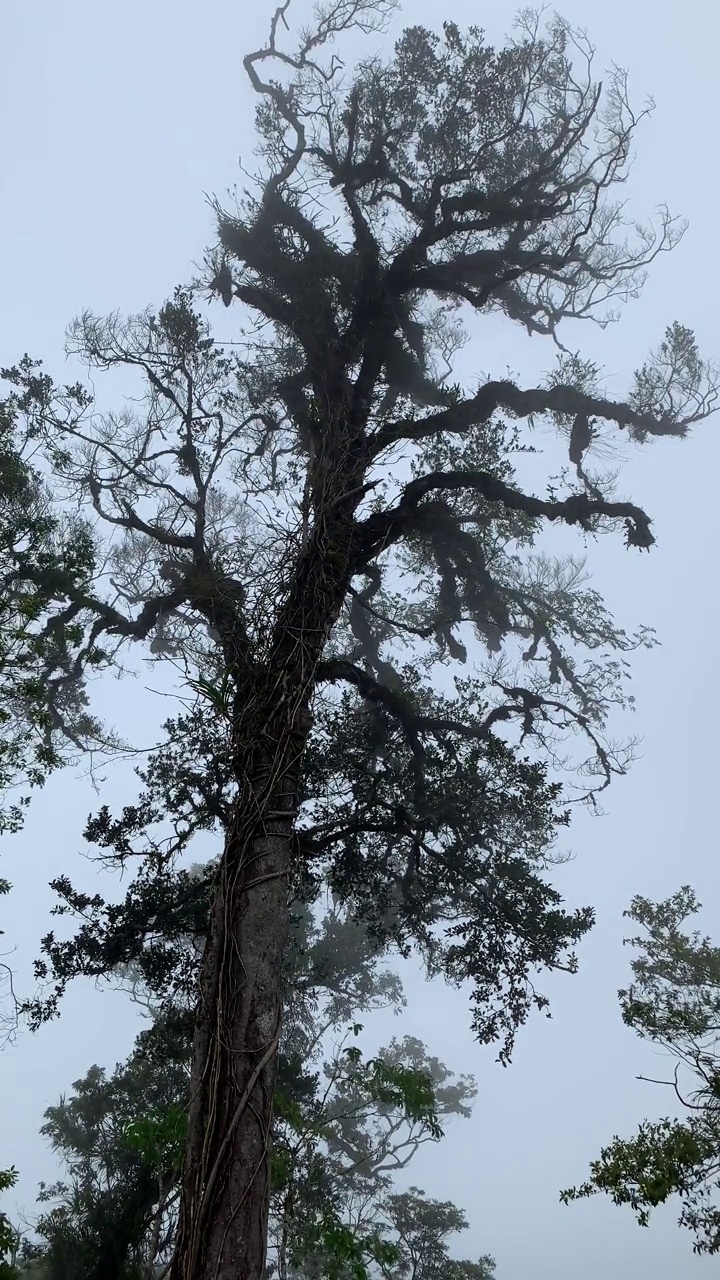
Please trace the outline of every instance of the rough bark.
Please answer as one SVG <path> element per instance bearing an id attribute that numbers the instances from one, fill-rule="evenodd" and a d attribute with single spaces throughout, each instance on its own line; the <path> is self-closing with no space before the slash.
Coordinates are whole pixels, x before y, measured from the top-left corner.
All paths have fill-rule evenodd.
<path id="1" fill-rule="evenodd" d="M 282 969 L 289 925 L 288 880 L 292 867 L 292 836 L 302 755 L 312 722 L 308 708 L 316 670 L 350 579 L 354 511 L 360 499 L 356 469 L 338 467 L 309 541 L 299 556 L 293 581 L 279 612 L 263 673 L 237 705 L 234 735 L 238 799 L 227 835 L 212 902 L 209 933 L 202 964 L 193 1056 L 188 1140 L 178 1238 L 170 1280 L 262 1280 L 265 1264 L 270 1178 L 272 1106 L 283 1001 Z"/>
<path id="2" fill-rule="evenodd" d="M 290 839 L 280 832 L 256 837 L 249 846 L 243 840 L 240 814 L 227 838 L 223 870 L 213 903 L 210 934 L 205 952 L 194 1046 L 188 1152 L 178 1246 L 172 1276 L 178 1280 L 197 1280 L 201 1277 L 261 1277 L 264 1270 L 270 1171 L 270 1135 L 277 1046 L 282 1005 L 281 971 L 288 927 L 287 877 L 290 866 Z"/>

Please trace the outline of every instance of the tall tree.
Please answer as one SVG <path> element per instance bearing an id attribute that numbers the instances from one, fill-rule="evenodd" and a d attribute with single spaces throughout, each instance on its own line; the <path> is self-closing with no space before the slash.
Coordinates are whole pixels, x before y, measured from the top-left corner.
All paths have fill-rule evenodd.
<path id="1" fill-rule="evenodd" d="M 627 940 L 640 951 L 632 963 L 633 983 L 619 993 L 623 1019 L 641 1038 L 661 1047 L 675 1061 L 671 1079 L 653 1081 L 670 1089 L 681 1114 L 642 1123 L 634 1137 L 626 1140 L 616 1136 L 592 1164 L 588 1181 L 561 1194 L 565 1203 L 605 1192 L 615 1204 L 631 1206 L 640 1225 L 648 1227 L 653 1209 L 673 1198 L 680 1201 L 679 1224 L 694 1233 L 693 1251 L 713 1255 L 720 1252 L 720 1053 L 720 949 L 698 931 L 685 932 L 686 923 L 702 908 L 692 888 L 686 886 L 659 904 L 637 896 L 626 914 L 644 932 Z"/>
<path id="2" fill-rule="evenodd" d="M 157 314 L 124 321 L 85 316 L 71 329 L 70 346 L 96 370 L 135 370 L 144 386 L 145 404 L 101 414 L 79 393 L 37 401 L 27 367 L 4 371 L 19 396 L 38 410 L 60 500 L 87 501 L 110 536 L 93 589 L 76 590 L 51 618 L 47 634 L 82 626 L 77 658 L 52 691 L 69 688 L 104 639 L 148 642 L 153 656 L 173 657 L 226 730 L 213 749 L 212 813 L 224 829 L 225 848 L 208 891 L 209 915 L 196 1010 L 187 1152 L 173 1280 L 263 1276 L 271 1183 L 270 1137 L 292 900 L 303 881 L 325 882 L 380 937 L 420 949 L 432 970 L 473 985 L 477 1034 L 509 1054 L 515 1029 L 544 998 L 532 981 L 537 967 L 574 967 L 573 946 L 591 924 L 591 911 L 566 912 L 543 874 L 558 814 L 559 788 L 532 743 L 557 760 L 560 739 L 575 727 L 588 743 L 591 796 L 624 766 L 603 733 L 608 709 L 623 698 L 621 654 L 643 640 L 616 629 L 575 565 L 558 565 L 531 550 L 548 523 L 563 522 L 586 535 L 619 524 L 631 548 L 651 547 L 649 515 L 587 475 L 585 445 L 605 424 L 640 442 L 650 436 L 682 437 L 714 407 L 716 382 L 687 329 L 675 324 L 633 380 L 623 403 L 605 397 L 594 366 L 564 354 L 542 387 L 489 380 L 472 392 L 448 385 L 442 364 L 460 340 L 455 313 L 499 314 L 555 341 L 562 320 L 595 316 L 605 323 L 611 301 L 637 293 L 646 266 L 681 230 L 668 214 L 630 243 L 612 188 L 624 180 L 636 122 L 620 72 L 603 95 L 592 79 L 589 46 L 558 19 L 543 32 L 530 18 L 500 51 L 448 22 L 439 37 L 417 26 L 403 33 L 390 59 L 370 58 L 343 83 L 337 58 L 321 61 L 331 39 L 348 29 L 375 30 L 389 10 L 383 0 L 331 0 L 291 54 L 277 43 L 288 1 L 274 15 L 268 44 L 243 60 L 260 102 L 256 121 L 265 169 L 235 215 L 218 209 L 219 245 L 210 258 L 211 287 L 229 305 L 239 300 L 255 319 L 244 358 L 216 347 L 183 290 Z M 575 471 L 540 497 L 521 486 L 512 466 L 522 425 L 546 417 L 568 435 Z M 489 656 L 447 696 L 436 692 L 437 662 L 463 663 L 474 636 Z M 140 843 L 153 815 L 124 815 Z M 162 840 L 146 846 L 155 865 L 163 856 Z M 266 64 L 287 81 L 261 77 Z"/>

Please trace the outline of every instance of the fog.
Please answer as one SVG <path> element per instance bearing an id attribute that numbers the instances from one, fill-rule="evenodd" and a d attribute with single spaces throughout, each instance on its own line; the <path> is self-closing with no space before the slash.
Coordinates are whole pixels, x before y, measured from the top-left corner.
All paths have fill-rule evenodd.
<path id="1" fill-rule="evenodd" d="M 561 843 L 575 858 L 554 875 L 571 905 L 594 904 L 599 922 L 580 949 L 580 974 L 543 979 L 553 1004 L 551 1021 L 536 1015 L 521 1033 L 512 1065 L 506 1071 L 471 1037 L 467 993 L 426 983 L 412 964 L 404 973 L 409 1003 L 400 1025 L 378 1016 L 369 1033 L 379 1042 L 396 1032 L 418 1035 L 455 1070 L 473 1072 L 480 1086 L 472 1120 L 453 1122 L 441 1147 L 421 1152 L 409 1171 L 411 1182 L 466 1209 L 471 1226 L 461 1244 L 464 1256 L 495 1255 L 498 1280 L 592 1280 L 710 1276 L 717 1263 L 693 1256 L 691 1237 L 676 1227 L 677 1206 L 659 1210 L 649 1230 L 639 1230 L 631 1213 L 598 1199 L 564 1207 L 558 1190 L 583 1180 L 590 1160 L 615 1133 L 629 1136 L 642 1118 L 673 1114 L 672 1094 L 636 1078 L 659 1073 L 656 1055 L 621 1024 L 616 992 L 630 974 L 622 913 L 635 892 L 659 899 L 690 882 L 705 906 L 701 927 L 720 941 L 720 904 L 714 790 L 717 720 L 720 710 L 713 637 L 717 631 L 716 478 L 720 470 L 718 423 L 712 418 L 683 442 L 663 441 L 629 454 L 620 487 L 652 514 L 658 544 L 650 555 L 628 554 L 620 538 L 602 539 L 589 553 L 594 582 L 623 626 L 655 626 L 662 647 L 633 655 L 634 730 L 644 738 L 639 761 L 607 794 L 604 818 L 580 812 Z M 267 6 L 208 0 L 201 7 L 183 0 L 100 4 L 79 0 L 6 5 L 0 17 L 2 156 L 0 361 L 9 365 L 26 350 L 62 377 L 64 327 L 78 311 L 136 310 L 161 303 L 200 261 L 215 229 L 204 193 L 220 195 L 242 181 L 237 157 L 252 167 L 252 99 L 242 74 L 242 53 L 260 42 L 267 25 Z M 718 352 L 716 228 L 716 71 L 720 10 L 698 0 L 672 6 L 636 0 L 567 0 L 560 12 L 591 36 L 600 69 L 614 61 L 628 68 L 635 101 L 654 95 L 657 109 L 637 134 L 637 157 L 627 192 L 633 210 L 651 213 L 662 200 L 691 223 L 679 248 L 656 261 L 641 300 L 628 303 L 620 323 L 603 332 L 588 326 L 581 337 L 586 351 L 607 368 L 609 389 L 620 395 L 631 373 L 673 319 L 694 328 L 704 355 Z M 119 993 L 78 983 L 67 996 L 60 1019 L 32 1036 L 24 1030 L 0 1057 L 0 1166 L 17 1165 L 22 1181 L 3 1207 L 32 1209 L 37 1181 L 55 1177 L 55 1162 L 38 1132 L 44 1110 L 95 1062 L 111 1067 L 126 1055 L 139 1028 L 137 1010 Z M 58 871 L 107 893 L 108 881 L 83 855 L 82 826 L 98 801 L 91 778 L 75 770 L 53 777 L 35 801 L 23 833 L 2 840 L 0 873 L 14 884 L 1 921 L 19 989 L 25 985 L 54 901 L 46 883 Z M 102 715 L 148 747 L 170 708 L 154 677 L 138 662 L 136 675 L 122 683 L 106 677 L 94 690 Z M 551 346 L 485 323 L 480 350 L 463 353 L 467 368 L 502 376 L 508 366 L 527 384 L 555 358 Z M 408 0 L 396 24 L 480 23 L 499 41 L 510 26 L 516 6 L 503 0 L 481 12 L 462 2 L 440 13 L 426 0 Z M 104 768 L 103 802 L 120 804 L 134 785 L 130 763 Z M 238 322 L 233 309 L 218 316 L 218 336 L 231 339 Z"/>

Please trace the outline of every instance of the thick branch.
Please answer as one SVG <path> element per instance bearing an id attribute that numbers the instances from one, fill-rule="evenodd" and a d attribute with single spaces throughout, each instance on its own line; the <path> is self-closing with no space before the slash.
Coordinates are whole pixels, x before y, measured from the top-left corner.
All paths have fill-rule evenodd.
<path id="1" fill-rule="evenodd" d="M 130 619 L 110 605 L 101 600 L 83 593 L 77 593 L 68 609 L 50 619 L 46 629 L 48 633 L 55 629 L 59 623 L 64 623 L 76 616 L 82 610 L 86 610 L 102 623 L 104 631 L 133 639 L 145 639 L 157 622 L 160 615 L 169 613 L 187 600 L 187 589 L 183 586 L 171 592 L 154 598 L 147 601 L 136 619 Z"/>
<path id="2" fill-rule="evenodd" d="M 630 405 L 590 395 L 569 386 L 560 386 L 549 388 L 520 389 L 514 383 L 505 381 L 490 381 L 480 388 L 476 395 L 446 409 L 417 420 L 408 419 L 389 424 L 376 432 L 370 443 L 374 457 L 400 440 L 419 440 L 429 438 L 443 432 L 459 434 L 488 421 L 497 410 L 502 409 L 520 418 L 549 413 L 569 415 L 584 414 L 616 422 L 620 428 L 636 428 L 650 435 L 684 437 L 690 425 L 706 415 L 700 411 L 685 419 L 676 420 L 665 414 L 659 417 L 633 409 Z"/>
<path id="3" fill-rule="evenodd" d="M 407 484 L 398 505 L 387 511 L 374 514 L 358 525 L 355 537 L 360 564 L 403 536 L 405 532 L 415 528 L 415 518 L 421 499 L 434 490 L 461 490 L 478 492 L 485 500 L 502 504 L 507 509 L 554 521 L 560 520 L 587 528 L 594 517 L 601 516 L 625 520 L 628 544 L 648 549 L 655 541 L 650 529 L 650 519 L 642 509 L 631 503 L 611 502 L 600 499 L 590 499 L 586 494 L 572 495 L 563 501 L 544 500 L 507 485 L 487 472 L 456 471 L 430 473 Z"/>

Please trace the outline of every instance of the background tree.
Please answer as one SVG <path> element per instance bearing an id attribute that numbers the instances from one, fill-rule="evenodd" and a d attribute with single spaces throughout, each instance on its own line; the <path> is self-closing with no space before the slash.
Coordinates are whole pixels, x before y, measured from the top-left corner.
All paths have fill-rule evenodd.
<path id="1" fill-rule="evenodd" d="M 470 392 L 449 384 L 445 368 L 461 341 L 455 313 L 499 314 L 557 342 L 562 320 L 611 317 L 610 304 L 639 290 L 646 265 L 680 233 L 669 214 L 631 241 L 611 189 L 624 180 L 635 125 L 620 72 L 603 93 L 592 79 L 589 45 L 557 19 L 544 31 L 530 18 L 499 52 L 448 22 L 441 36 L 410 27 L 387 59 L 367 59 L 344 81 L 337 58 L 322 63 L 323 49 L 342 30 L 375 30 L 389 9 L 379 0 L 334 0 L 288 54 L 277 43 L 288 2 L 274 13 L 268 45 L 243 60 L 260 100 L 257 123 L 264 170 L 234 215 L 218 209 L 219 244 L 209 261 L 212 288 L 227 304 L 239 299 L 253 319 L 246 356 L 222 354 L 182 290 L 156 315 L 102 321 L 86 314 L 71 330 L 70 348 L 96 370 L 136 371 L 146 400 L 103 414 L 77 391 L 60 415 L 52 396 L 38 397 L 27 366 L 5 371 L 17 397 L 39 418 L 58 501 L 89 503 L 106 537 L 94 584 L 59 602 L 45 633 L 81 626 L 76 660 L 57 686 L 70 689 L 103 641 L 145 641 L 154 656 L 170 658 L 228 728 L 213 758 L 225 847 L 203 907 L 209 914 L 196 1009 L 187 1152 L 173 1280 L 263 1275 L 271 1183 L 272 1104 L 282 1026 L 283 964 L 298 885 L 326 883 L 379 938 L 422 953 L 431 971 L 472 984 L 476 1032 L 509 1055 L 515 1028 L 545 999 L 532 982 L 538 968 L 574 967 L 573 946 L 592 923 L 590 910 L 565 911 L 543 872 L 558 822 L 559 785 L 548 773 L 574 728 L 589 745 L 585 794 L 593 796 L 626 762 L 604 735 L 607 710 L 623 698 L 621 654 L 644 640 L 616 629 L 578 572 L 533 551 L 548 523 L 573 525 L 587 537 L 619 523 L 629 546 L 647 549 L 653 541 L 648 514 L 577 469 L 584 430 L 615 424 L 632 440 L 683 435 L 714 407 L 716 383 L 687 329 L 674 324 L 619 403 L 604 396 L 596 368 L 565 353 L 540 387 L 489 379 Z M 515 473 L 521 426 L 545 417 L 567 435 L 576 469 L 538 496 Z M 466 663 L 469 644 L 487 651 L 450 696 L 437 693 L 438 662 Z M 124 817 L 141 845 L 148 821 Z M 149 841 L 149 869 L 165 855 Z M 261 77 L 267 63 L 287 82 Z"/>
<path id="2" fill-rule="evenodd" d="M 666 1083 L 685 1114 L 684 1118 L 669 1117 L 641 1124 L 635 1137 L 626 1140 L 616 1137 L 592 1164 L 588 1181 L 561 1194 L 566 1202 L 604 1192 L 617 1204 L 630 1204 L 641 1226 L 648 1226 L 653 1208 L 676 1196 L 681 1203 L 679 1224 L 693 1232 L 695 1253 L 720 1253 L 720 1054 L 720 949 L 697 931 L 685 932 L 682 926 L 702 908 L 691 888 L 687 886 L 659 904 L 637 896 L 626 915 L 645 932 L 627 940 L 641 951 L 632 963 L 633 984 L 619 993 L 623 1019 L 642 1038 L 661 1047 L 675 1061 L 674 1072 Z"/>
<path id="3" fill-rule="evenodd" d="M 24 1250 L 25 1259 L 42 1265 L 42 1275 L 51 1280 L 88 1280 L 93 1277 L 141 1280 L 154 1276 L 153 1260 L 165 1254 L 171 1241 L 178 1191 L 178 1176 L 184 1148 L 184 1108 L 187 1085 L 187 1064 L 156 1055 L 150 1061 L 136 1052 L 108 1078 L 104 1070 L 95 1066 L 73 1086 L 74 1096 L 48 1109 L 42 1131 L 67 1167 L 66 1179 L 40 1188 L 39 1203 L 47 1206 L 34 1225 L 39 1242 Z"/>
<path id="4" fill-rule="evenodd" d="M 494 1259 L 486 1255 L 475 1262 L 450 1258 L 447 1237 L 468 1227 L 465 1215 L 451 1203 L 425 1199 L 423 1192 L 414 1187 L 407 1192 L 390 1196 L 386 1200 L 384 1208 L 387 1224 L 396 1237 L 399 1251 L 395 1275 L 409 1275 L 415 1280 L 493 1280 L 495 1269 Z"/>

